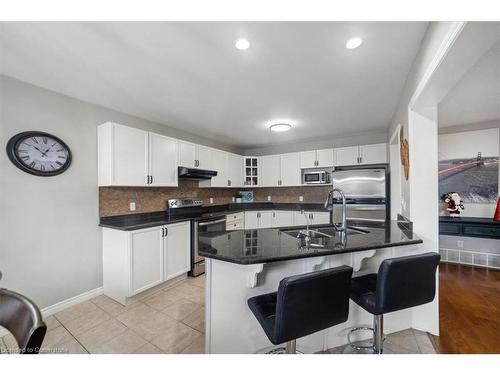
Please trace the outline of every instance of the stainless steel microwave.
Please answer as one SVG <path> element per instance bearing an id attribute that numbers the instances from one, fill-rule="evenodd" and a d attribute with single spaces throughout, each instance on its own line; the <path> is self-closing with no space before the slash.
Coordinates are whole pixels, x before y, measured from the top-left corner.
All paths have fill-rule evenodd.
<path id="1" fill-rule="evenodd" d="M 326 171 L 308 171 L 303 173 L 303 184 L 328 184 L 330 181 L 330 173 Z"/>

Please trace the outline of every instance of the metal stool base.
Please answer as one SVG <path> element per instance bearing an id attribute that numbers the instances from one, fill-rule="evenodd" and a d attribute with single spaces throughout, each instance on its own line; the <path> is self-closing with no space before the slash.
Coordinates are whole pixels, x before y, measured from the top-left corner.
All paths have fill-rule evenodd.
<path id="1" fill-rule="evenodd" d="M 351 345 L 347 345 L 344 349 L 343 354 L 379 354 L 375 352 L 374 347 L 365 347 L 358 349 L 355 347 Z M 394 354 L 392 351 L 384 347 L 383 350 L 382 354 Z"/>

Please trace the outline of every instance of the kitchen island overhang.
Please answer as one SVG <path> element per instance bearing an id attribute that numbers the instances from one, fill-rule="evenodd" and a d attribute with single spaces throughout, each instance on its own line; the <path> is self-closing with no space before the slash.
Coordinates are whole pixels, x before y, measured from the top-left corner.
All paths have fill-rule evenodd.
<path id="1" fill-rule="evenodd" d="M 280 228 L 230 231 L 208 234 L 204 237 L 200 237 L 200 254 L 206 257 L 206 353 L 255 353 L 271 345 L 247 305 L 248 298 L 261 294 L 276 291 L 280 281 L 285 277 L 346 265 L 353 267 L 355 275 L 377 272 L 379 265 L 384 259 L 423 252 L 421 247 L 422 241 L 412 232 L 411 228 L 396 221 L 387 221 L 383 223 L 361 223 L 369 230 L 368 234 L 347 234 L 343 244 L 339 245 L 338 238 L 322 239 L 323 248 L 300 248 L 297 238 L 287 233 L 301 228 Z M 354 326 L 371 325 L 373 317 L 351 301 L 348 321 L 338 326 L 315 333 L 298 340 L 297 345 L 302 352 L 313 353 L 347 343 L 347 331 Z M 412 327 L 411 309 L 389 314 L 386 324 L 386 332 L 389 333 Z M 314 231 L 318 226 L 311 226 Z"/>

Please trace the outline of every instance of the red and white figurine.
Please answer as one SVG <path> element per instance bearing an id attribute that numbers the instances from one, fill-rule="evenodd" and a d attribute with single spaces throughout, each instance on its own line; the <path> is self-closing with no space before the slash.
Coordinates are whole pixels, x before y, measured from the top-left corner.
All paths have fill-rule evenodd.
<path id="1" fill-rule="evenodd" d="M 457 192 L 450 192 L 442 196 L 443 201 L 447 204 L 447 208 L 446 209 L 448 212 L 450 217 L 459 217 L 461 212 L 465 209 L 460 196 Z"/>

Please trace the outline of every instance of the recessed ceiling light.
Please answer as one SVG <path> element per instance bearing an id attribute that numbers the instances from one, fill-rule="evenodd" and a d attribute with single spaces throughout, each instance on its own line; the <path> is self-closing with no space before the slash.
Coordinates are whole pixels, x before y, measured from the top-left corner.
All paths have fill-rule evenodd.
<path id="1" fill-rule="evenodd" d="M 289 130 L 293 127 L 290 124 L 286 123 L 275 123 L 277 124 L 273 124 L 270 126 L 270 130 L 276 132 L 284 132 Z"/>
<path id="2" fill-rule="evenodd" d="M 349 49 L 354 49 L 360 46 L 362 43 L 363 42 L 361 38 L 357 37 L 349 39 L 346 43 L 346 48 Z"/>
<path id="3" fill-rule="evenodd" d="M 235 47 L 240 50 L 246 50 L 250 47 L 250 43 L 247 39 L 241 38 L 242 39 L 238 39 L 235 44 Z"/>

